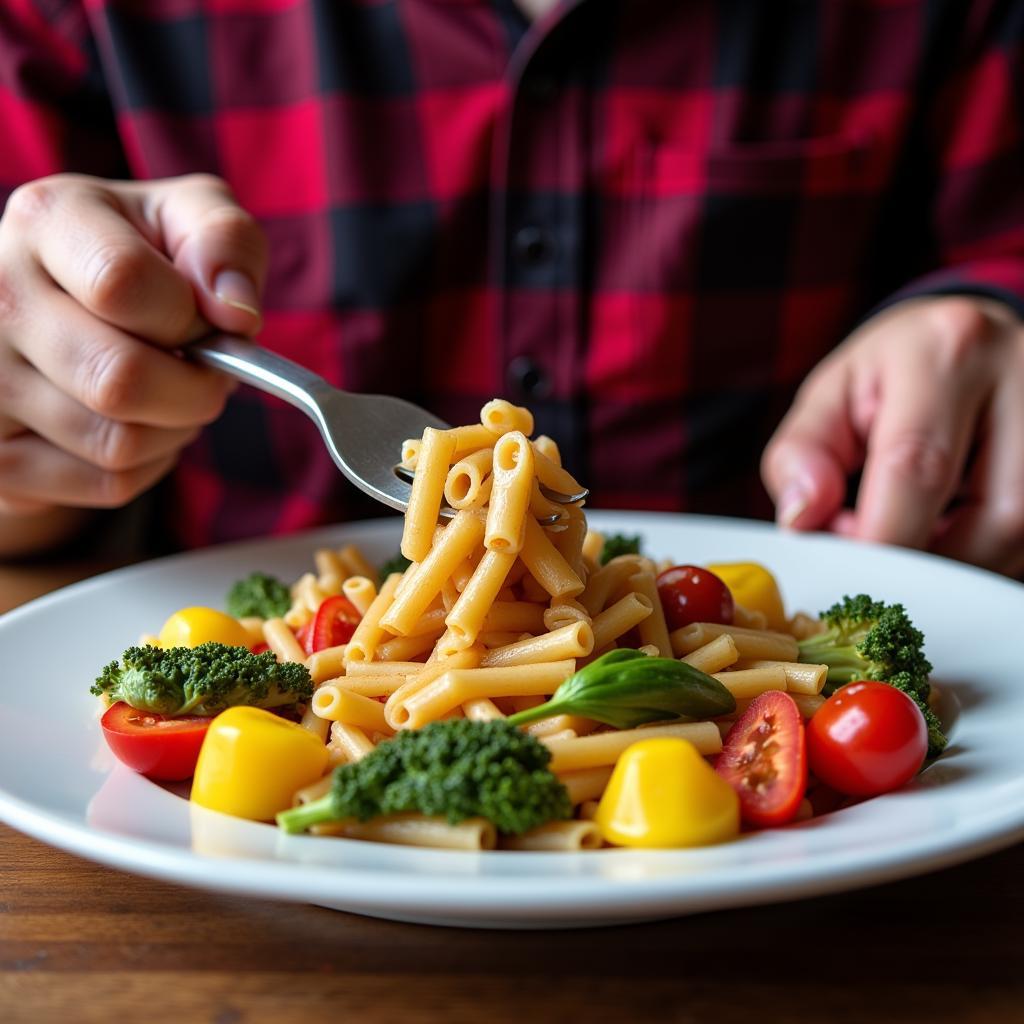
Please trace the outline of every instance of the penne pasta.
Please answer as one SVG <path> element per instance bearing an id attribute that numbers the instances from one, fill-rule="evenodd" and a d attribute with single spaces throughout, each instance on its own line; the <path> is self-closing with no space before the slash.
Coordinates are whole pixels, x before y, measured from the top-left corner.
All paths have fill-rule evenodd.
<path id="1" fill-rule="evenodd" d="M 500 845 L 502 849 L 529 851 L 573 852 L 600 848 L 603 844 L 601 833 L 595 824 L 588 820 L 550 821 L 519 836 L 507 836 L 502 838 Z"/>
<path id="2" fill-rule="evenodd" d="M 526 520 L 523 546 L 520 552 L 520 557 L 535 580 L 552 599 L 572 598 L 584 590 L 584 583 L 554 546 L 543 530 L 533 518 L 528 516 Z"/>
<path id="3" fill-rule="evenodd" d="M 799 652 L 797 641 L 790 635 L 768 631 L 755 630 L 715 623 L 694 623 L 671 632 L 670 639 L 674 654 L 678 657 L 688 654 L 724 633 L 731 636 L 741 657 L 765 660 L 797 661 Z"/>
<path id="4" fill-rule="evenodd" d="M 503 551 L 486 550 L 470 580 L 445 619 L 445 623 L 453 641 L 459 648 L 471 645 L 482 630 L 487 615 L 517 556 Z"/>
<path id="5" fill-rule="evenodd" d="M 712 675 L 737 699 L 751 698 L 761 693 L 772 690 L 786 691 L 787 687 L 786 673 L 783 668 L 776 665 L 771 667 L 719 672 Z"/>
<path id="6" fill-rule="evenodd" d="M 827 679 L 828 666 L 823 664 L 806 664 L 798 662 L 757 660 L 758 659 L 742 659 L 735 662 L 734 668 L 753 670 L 759 669 L 780 668 L 785 672 L 786 688 L 790 693 L 817 694 L 821 692 Z"/>
<path id="7" fill-rule="evenodd" d="M 451 669 L 398 703 L 391 711 L 390 720 L 396 722 L 400 728 L 419 728 L 426 723 L 440 718 L 448 712 L 470 700 L 482 697 L 543 696 L 551 693 L 575 671 L 575 660 L 506 667 L 470 669 Z"/>
<path id="8" fill-rule="evenodd" d="M 736 663 L 739 658 L 739 653 L 731 635 L 724 633 L 692 651 L 681 659 L 695 668 L 708 674 L 718 672 Z"/>
<path id="9" fill-rule="evenodd" d="M 643 594 L 634 592 L 624 597 L 594 617 L 592 626 L 594 642 L 594 649 L 601 649 L 620 637 L 652 614 L 653 602 Z"/>
<path id="10" fill-rule="evenodd" d="M 427 551 L 410 582 L 402 589 L 381 619 L 381 625 L 390 632 L 408 636 L 432 603 L 442 591 L 455 569 L 463 562 L 482 540 L 484 535 L 484 524 L 480 516 L 474 512 L 465 510 L 458 513 L 440 534 L 437 542 Z"/>
<path id="11" fill-rule="evenodd" d="M 552 772 L 560 775 L 565 772 L 614 764 L 623 751 L 632 744 L 643 739 L 666 736 L 677 737 L 689 740 L 703 756 L 721 753 L 721 737 L 717 727 L 712 721 L 645 726 L 640 728 L 599 733 L 572 739 L 547 738 L 543 740 L 553 755 L 549 767 Z"/>
<path id="12" fill-rule="evenodd" d="M 361 575 L 348 577 L 341 585 L 341 592 L 352 604 L 360 616 L 365 616 L 377 595 L 377 589 L 372 579 Z"/>
<path id="13" fill-rule="evenodd" d="M 378 645 L 384 637 L 385 629 L 381 621 L 392 604 L 401 576 L 394 572 L 388 578 L 357 626 L 346 647 L 346 661 L 368 661 L 373 659 Z"/>
<path id="14" fill-rule="evenodd" d="M 431 550 L 433 536 L 441 505 L 444 485 L 455 450 L 455 440 L 449 431 L 441 431 L 429 427 L 425 429 L 419 453 L 404 522 L 401 551 L 404 556 L 412 561 L 421 562 Z"/>
<path id="15" fill-rule="evenodd" d="M 558 772 L 559 779 L 567 789 L 571 803 L 575 805 L 600 798 L 608 784 L 613 770 L 612 763 L 569 771 Z"/>
<path id="16" fill-rule="evenodd" d="M 311 706 L 315 714 L 322 718 L 355 726 L 367 732 L 380 732 L 389 734 L 393 731 L 386 720 L 383 705 L 374 699 L 357 694 L 334 683 L 326 683 L 317 688 L 313 695 Z"/>
<path id="17" fill-rule="evenodd" d="M 493 450 L 493 484 L 488 506 L 484 542 L 485 547 L 490 551 L 518 554 L 523 547 L 525 523 L 529 507 L 531 488 L 534 481 L 534 453 L 526 437 L 520 431 L 511 431 L 498 439 Z"/>

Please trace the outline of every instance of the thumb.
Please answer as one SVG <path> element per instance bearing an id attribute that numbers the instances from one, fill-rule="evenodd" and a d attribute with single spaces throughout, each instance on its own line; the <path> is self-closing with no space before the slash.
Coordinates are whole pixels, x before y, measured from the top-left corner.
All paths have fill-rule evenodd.
<path id="1" fill-rule="evenodd" d="M 239 205 L 226 183 L 212 175 L 193 175 L 166 182 L 159 207 L 160 225 L 165 245 L 176 267 L 192 283 L 199 311 L 207 322 L 223 330 L 246 335 L 254 335 L 262 324 L 261 295 L 267 268 L 267 243 L 263 230 L 252 216 Z"/>
<path id="2" fill-rule="evenodd" d="M 777 522 L 784 527 L 799 529 L 818 529 L 829 526 L 840 511 L 845 497 L 847 476 L 859 463 L 859 446 L 847 412 L 845 379 L 842 369 L 830 367 L 821 375 L 808 379 L 791 408 L 766 446 L 761 463 L 762 480 L 775 505 Z"/>

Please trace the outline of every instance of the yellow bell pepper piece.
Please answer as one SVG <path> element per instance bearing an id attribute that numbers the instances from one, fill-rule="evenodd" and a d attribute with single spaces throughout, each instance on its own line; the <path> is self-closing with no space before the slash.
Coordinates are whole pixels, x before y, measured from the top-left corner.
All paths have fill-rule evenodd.
<path id="1" fill-rule="evenodd" d="M 786 615 L 780 590 L 774 575 L 761 564 L 752 562 L 710 564 L 705 567 L 721 579 L 729 589 L 736 603 L 751 611 L 760 611 L 765 615 L 769 629 L 783 632 L 786 628 Z"/>
<path id="2" fill-rule="evenodd" d="M 171 615 L 160 630 L 159 643 L 162 648 L 181 647 L 193 648 L 207 642 L 217 642 L 231 646 L 248 647 L 250 642 L 247 632 L 235 618 L 212 608 L 196 606 L 180 610 Z"/>
<path id="3" fill-rule="evenodd" d="M 318 780 L 327 770 L 329 754 L 321 738 L 301 726 L 256 707 L 238 706 L 225 710 L 211 722 L 200 751 L 192 786 L 191 799 L 201 806 L 238 817 L 260 821 L 271 821 L 277 813 L 290 807 L 295 791 Z"/>
<path id="4" fill-rule="evenodd" d="M 594 818 L 606 842 L 621 846 L 659 848 L 698 846 L 729 840 L 738 835 L 740 823 L 739 799 L 733 788 L 720 777 L 690 742 L 679 738 L 665 737 L 639 741 L 627 748 L 619 758 Z"/>

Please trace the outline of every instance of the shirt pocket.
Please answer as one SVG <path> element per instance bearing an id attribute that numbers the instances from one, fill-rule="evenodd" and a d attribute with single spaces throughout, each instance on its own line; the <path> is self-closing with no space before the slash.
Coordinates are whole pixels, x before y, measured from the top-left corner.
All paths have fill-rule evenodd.
<path id="1" fill-rule="evenodd" d="M 698 150 L 681 143 L 652 141 L 641 146 L 638 164 L 641 190 L 652 196 L 706 195 L 712 197 L 778 196 L 785 197 L 870 194 L 877 192 L 885 176 L 885 151 L 869 133 L 859 133 L 806 139 L 729 144 Z"/>
<path id="2" fill-rule="evenodd" d="M 696 397 L 720 395 L 725 380 L 736 394 L 774 408 L 772 394 L 786 395 L 855 324 L 869 270 L 884 188 L 886 151 L 872 135 L 853 135 L 792 141 L 726 145 L 703 151 L 676 141 L 644 140 L 607 171 L 604 213 L 598 223 L 600 244 L 591 364 L 607 368 L 602 386 L 621 389 L 639 375 L 646 394 L 666 389 Z"/>

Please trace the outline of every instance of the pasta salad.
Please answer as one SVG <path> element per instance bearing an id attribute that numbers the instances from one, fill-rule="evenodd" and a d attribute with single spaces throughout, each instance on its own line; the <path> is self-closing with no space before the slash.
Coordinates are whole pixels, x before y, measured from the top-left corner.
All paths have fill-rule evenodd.
<path id="1" fill-rule="evenodd" d="M 414 475 L 399 555 L 379 568 L 354 546 L 316 550 L 313 569 L 289 585 L 259 571 L 231 586 L 224 609 L 185 607 L 103 670 L 92 689 L 106 704 L 103 733 L 118 758 L 155 780 L 192 779 L 191 800 L 215 811 L 278 824 L 284 831 L 462 849 L 583 850 L 605 846 L 680 847 L 728 841 L 744 830 L 785 825 L 906 784 L 944 746 L 921 636 L 902 607 L 862 595 L 844 596 L 817 618 L 788 614 L 770 570 L 755 563 L 699 565 L 656 562 L 643 550 L 641 537 L 603 536 L 587 526 L 579 484 L 562 465 L 556 442 L 534 434 L 530 411 L 496 399 L 483 407 L 479 424 L 426 432 L 403 445 L 402 462 Z"/>

